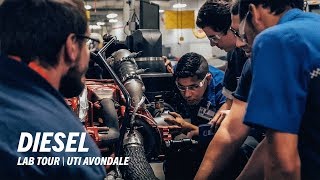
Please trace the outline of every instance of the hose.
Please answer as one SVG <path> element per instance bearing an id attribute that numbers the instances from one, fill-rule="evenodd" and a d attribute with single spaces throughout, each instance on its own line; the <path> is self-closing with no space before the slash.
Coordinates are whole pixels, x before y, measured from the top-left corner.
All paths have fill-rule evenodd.
<path id="1" fill-rule="evenodd" d="M 130 157 L 129 163 L 128 165 L 123 167 L 124 169 L 123 173 L 124 175 L 124 179 L 133 180 L 155 180 L 157 179 L 152 169 L 145 156 L 145 154 L 143 144 L 143 139 L 139 132 L 135 130 L 131 131 L 128 131 L 125 136 L 123 144 L 124 150 L 124 156 L 126 157 Z"/>
<path id="2" fill-rule="evenodd" d="M 101 136 L 105 142 L 106 144 L 110 144 L 114 143 L 119 140 L 120 133 L 119 130 L 119 124 L 118 119 L 117 112 L 114 106 L 114 101 L 111 99 L 106 98 L 102 99 L 100 103 L 102 107 L 102 114 L 105 126 L 109 127 L 109 129 L 106 134 L 101 134 Z"/>

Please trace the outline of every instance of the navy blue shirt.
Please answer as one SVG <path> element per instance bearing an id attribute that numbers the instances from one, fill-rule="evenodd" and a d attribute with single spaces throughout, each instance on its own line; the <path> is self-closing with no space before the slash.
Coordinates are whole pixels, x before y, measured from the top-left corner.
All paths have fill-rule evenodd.
<path id="1" fill-rule="evenodd" d="M 236 90 L 241 73 L 244 65 L 247 59 L 247 56 L 246 56 L 244 51 L 240 48 L 235 48 L 232 52 L 231 56 L 228 59 L 227 69 L 226 69 L 223 81 L 223 87 L 224 85 L 223 92 L 223 93 L 227 98 L 232 99 L 232 93 Z"/>
<path id="2" fill-rule="evenodd" d="M 243 67 L 243 70 L 240 77 L 238 85 L 236 90 L 233 94 L 233 96 L 239 100 L 244 101 L 242 102 L 247 102 L 250 89 L 251 85 L 252 77 L 251 60 L 252 59 L 248 59 Z"/>
<path id="3" fill-rule="evenodd" d="M 244 102 L 247 102 L 250 90 L 252 80 L 252 76 L 251 59 L 249 58 L 244 65 L 239 81 L 236 91 L 232 94 L 235 98 Z M 259 142 L 264 138 L 265 131 L 261 128 L 256 128 L 252 127 L 250 130 L 249 135 L 253 137 Z"/>
<path id="4" fill-rule="evenodd" d="M 320 167 L 320 33 L 319 28 L 314 27 L 320 27 L 320 16 L 312 13 L 305 13 L 297 9 L 292 9 L 284 14 L 277 25 L 267 29 L 257 36 L 253 45 L 252 64 L 253 76 L 246 115 L 244 121 L 247 125 L 261 126 L 265 128 L 298 135 L 298 146 L 301 163 L 301 173 L 302 179 L 319 179 L 320 175 L 319 169 Z"/>
<path id="5" fill-rule="evenodd" d="M 25 152 L 17 152 L 18 145 L 21 132 L 27 132 L 31 134 L 35 137 L 36 132 L 54 132 L 52 133 L 63 132 L 68 138 L 69 132 L 85 132 L 83 126 L 66 104 L 59 92 L 55 89 L 44 79 L 39 74 L 32 70 L 25 64 L 2 56 L 0 59 L 0 150 L 0 177 L 4 179 L 64 179 L 68 178 L 73 179 L 104 179 L 105 175 L 105 170 L 104 166 L 66 165 L 67 157 L 101 157 L 100 151 L 91 137 L 87 133 L 83 146 L 90 149 L 88 152 L 65 152 L 65 150 L 58 152 L 51 150 L 51 152 L 32 152 L 32 150 Z M 35 159 L 35 164 L 31 165 L 17 166 L 18 157 L 60 157 L 59 165 L 54 165 L 50 166 L 44 165 L 37 165 Z M 45 146 L 48 148 L 58 145 L 50 136 L 51 144 Z M 70 147 L 74 148 L 79 147 L 79 138 L 74 138 L 78 142 Z M 67 138 L 60 138 L 66 148 Z M 63 167 L 62 158 L 64 158 L 65 164 Z"/>
<path id="6" fill-rule="evenodd" d="M 201 100 L 199 104 L 191 106 L 186 104 L 187 103 L 183 100 L 182 101 L 177 111 L 185 118 L 191 118 L 191 120 L 192 124 L 197 125 L 204 124 L 208 123 L 208 120 L 206 120 L 197 116 L 200 107 L 202 107 L 206 108 L 209 102 L 209 109 L 215 112 L 225 103 L 226 99 L 226 98 L 222 93 L 222 91 L 223 85 L 222 85 L 224 74 L 222 71 L 212 66 L 209 66 L 209 72 L 211 73 L 212 77 L 210 83 L 207 88 L 202 100 Z"/>

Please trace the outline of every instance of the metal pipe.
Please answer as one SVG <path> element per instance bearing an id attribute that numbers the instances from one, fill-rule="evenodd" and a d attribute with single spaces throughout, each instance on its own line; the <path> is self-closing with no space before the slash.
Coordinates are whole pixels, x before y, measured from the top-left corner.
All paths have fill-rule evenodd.
<path id="1" fill-rule="evenodd" d="M 118 86 L 120 90 L 123 94 L 126 101 L 125 115 L 123 123 L 120 130 L 120 140 L 116 145 L 116 155 L 119 155 L 121 150 L 122 143 L 121 139 L 123 139 L 126 132 L 126 129 L 127 125 L 131 122 L 128 122 L 130 117 L 129 113 L 131 102 L 131 97 L 127 90 L 126 90 L 124 86 L 121 82 L 118 77 L 106 61 L 103 55 L 107 49 L 116 39 L 114 36 L 110 41 L 106 43 L 106 44 L 98 53 L 99 56 L 102 61 L 103 66 L 107 69 L 110 74 Z M 93 53 L 96 58 L 96 56 L 93 52 L 92 55 Z"/>
<path id="2" fill-rule="evenodd" d="M 98 54 L 103 61 L 103 64 L 110 74 L 115 81 L 116 83 L 119 87 L 125 98 L 126 102 L 125 119 L 129 119 L 129 111 L 131 103 L 131 97 L 130 95 L 124 86 L 121 82 L 116 74 L 109 65 L 106 61 L 104 57 L 103 58 L 103 54 L 107 49 L 116 39 L 117 38 L 113 37 L 98 53 Z"/>
<path id="3" fill-rule="evenodd" d="M 131 118 L 130 125 L 130 130 L 133 131 L 134 129 L 133 130 L 134 121 L 136 114 L 136 113 L 141 105 L 144 103 L 145 99 L 145 98 L 143 95 L 140 101 L 136 106 L 133 111 Z"/>

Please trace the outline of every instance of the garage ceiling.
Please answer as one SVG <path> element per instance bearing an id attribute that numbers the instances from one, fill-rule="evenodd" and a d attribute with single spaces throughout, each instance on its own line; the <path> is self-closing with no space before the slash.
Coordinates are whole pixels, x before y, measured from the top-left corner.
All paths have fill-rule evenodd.
<path id="1" fill-rule="evenodd" d="M 98 22 L 105 22 L 107 27 L 111 25 L 106 17 L 106 15 L 110 13 L 114 13 L 118 14 L 117 20 L 121 22 L 122 20 L 123 11 L 124 3 L 130 0 L 83 0 L 85 4 L 89 5 L 93 8 L 90 11 L 90 24 L 94 25 Z M 187 7 L 183 9 L 190 9 L 194 10 L 199 9 L 199 7 L 203 4 L 205 0 L 151 0 L 149 1 L 158 4 L 159 4 L 161 10 L 173 10 L 172 5 L 176 3 L 183 3 L 187 4 Z M 0 0 L 0 5 L 3 1 L 4 0 Z M 138 1 L 140 0 L 136 0 L 134 1 Z M 143 0 L 146 1 L 148 0 Z"/>
<path id="2" fill-rule="evenodd" d="M 105 22 L 107 26 L 111 24 L 107 20 L 106 15 L 110 13 L 114 13 L 118 14 L 117 20 L 122 21 L 122 19 L 124 3 L 128 1 L 129 0 L 84 0 L 85 4 L 89 5 L 93 8 L 90 11 L 90 24 L 96 24 L 96 22 Z M 172 5 L 178 2 L 179 3 L 184 3 L 188 6 L 184 9 L 197 9 L 202 5 L 205 0 L 150 0 L 152 1 L 149 1 L 160 5 L 160 9 L 165 10 L 173 9 Z M 137 1 L 139 0 L 134 0 Z"/>
<path id="3" fill-rule="evenodd" d="M 104 21 L 108 24 L 107 20 L 106 15 L 110 13 L 115 13 L 119 15 L 118 18 L 119 21 L 122 20 L 123 9 L 125 1 L 126 0 L 84 0 L 85 4 L 89 5 L 93 8 L 90 11 L 90 20 L 93 24 L 94 23 L 98 21 Z M 158 1 L 162 4 L 163 4 L 170 1 L 168 0 L 161 0 L 163 1 Z"/>

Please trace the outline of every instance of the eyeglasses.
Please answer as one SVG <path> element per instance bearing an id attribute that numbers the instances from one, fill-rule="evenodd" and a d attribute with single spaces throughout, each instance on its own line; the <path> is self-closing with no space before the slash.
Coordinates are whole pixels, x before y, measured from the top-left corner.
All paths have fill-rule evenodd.
<path id="1" fill-rule="evenodd" d="M 88 36 L 82 35 L 76 35 L 76 37 L 84 39 L 86 39 L 86 44 L 89 48 L 89 50 L 95 50 L 97 49 L 100 42 L 98 39 L 95 39 Z"/>
<path id="2" fill-rule="evenodd" d="M 88 36 L 82 35 L 76 35 L 76 37 L 85 39 L 88 41 L 86 42 L 91 41 L 99 43 L 101 42 L 97 39 L 92 38 Z"/>
<path id="3" fill-rule="evenodd" d="M 178 89 L 183 92 L 187 90 L 192 91 L 194 91 L 198 89 L 199 88 L 203 87 L 207 77 L 208 77 L 209 74 L 205 74 L 207 75 L 197 84 L 195 84 L 188 86 L 184 86 L 180 85 L 177 81 L 175 82 Z"/>
<path id="4" fill-rule="evenodd" d="M 236 37 L 240 38 L 240 36 L 239 32 L 232 27 L 229 28 L 229 29 Z"/>
<path id="5" fill-rule="evenodd" d="M 246 14 L 244 19 L 240 22 L 239 27 L 239 37 L 241 40 L 242 41 L 245 43 L 248 43 L 247 37 L 245 33 L 246 22 L 250 13 L 251 16 L 250 11 L 248 11 L 247 14 Z"/>
<path id="6" fill-rule="evenodd" d="M 221 38 L 223 36 L 217 35 L 209 35 L 211 36 L 207 36 L 210 42 L 215 43 L 213 44 L 217 44 Z"/>
<path id="7" fill-rule="evenodd" d="M 215 44 L 217 44 L 222 37 L 224 35 L 210 35 L 212 36 L 207 36 L 210 41 Z M 240 35 L 238 31 L 231 27 L 229 29 L 235 36 L 240 38 Z"/>

